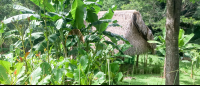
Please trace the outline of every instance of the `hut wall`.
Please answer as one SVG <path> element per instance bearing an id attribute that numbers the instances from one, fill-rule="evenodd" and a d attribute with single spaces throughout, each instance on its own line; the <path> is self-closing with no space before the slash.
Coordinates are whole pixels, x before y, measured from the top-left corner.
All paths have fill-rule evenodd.
<path id="1" fill-rule="evenodd" d="M 123 26 L 121 27 L 109 27 L 105 30 L 116 34 L 121 35 L 129 41 L 133 46 L 126 50 L 124 53 L 128 55 L 136 55 L 143 54 L 149 51 L 154 51 L 156 45 L 154 44 L 150 44 L 146 41 L 149 40 L 153 40 L 153 35 L 151 31 L 145 24 L 140 13 L 138 11 L 134 10 L 125 10 L 121 11 L 114 11 L 113 20 L 117 20 L 119 25 Z M 105 11 L 100 11 L 98 14 L 98 18 L 100 18 L 107 12 Z M 121 41 L 118 41 L 118 44 L 122 44 L 125 42 Z M 111 40 L 107 37 L 105 37 L 106 40 Z M 114 50 L 116 54 L 118 51 L 118 50 Z M 134 16 L 137 19 L 135 20 L 134 21 Z M 92 29 L 94 30 L 95 28 L 93 27 Z M 145 38 L 146 36 L 146 40 Z"/>

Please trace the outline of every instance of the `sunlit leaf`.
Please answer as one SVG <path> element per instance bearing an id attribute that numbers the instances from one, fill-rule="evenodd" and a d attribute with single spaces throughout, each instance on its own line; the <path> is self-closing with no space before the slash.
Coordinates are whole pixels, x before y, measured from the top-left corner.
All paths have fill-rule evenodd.
<path id="1" fill-rule="evenodd" d="M 121 80 L 123 76 L 122 72 L 119 72 L 115 77 L 114 79 L 116 83 L 117 82 Z"/>
<path id="2" fill-rule="evenodd" d="M 23 63 L 17 63 L 15 66 L 16 69 L 14 73 L 16 74 L 14 75 L 18 75 L 20 73 L 22 66 L 23 68 Z"/>
<path id="3" fill-rule="evenodd" d="M 70 78 L 73 78 L 73 74 L 69 72 L 67 72 L 66 76 Z"/>
<path id="4" fill-rule="evenodd" d="M 16 15 L 2 21 L 5 25 L 6 24 L 19 20 L 25 19 L 31 16 L 33 16 L 37 18 L 39 18 L 41 17 L 37 14 L 18 14 L 20 15 Z"/>
<path id="5" fill-rule="evenodd" d="M 163 44 L 161 42 L 157 41 L 150 40 L 146 42 L 150 43 L 154 43 Z"/>
<path id="6" fill-rule="evenodd" d="M 61 84 L 63 75 L 63 70 L 58 68 L 57 68 L 53 70 L 54 76 L 54 81 L 55 81 L 60 84 Z"/>
<path id="7" fill-rule="evenodd" d="M 8 74 L 5 67 L 0 64 L 0 80 L 2 84 L 10 84 L 10 79 L 8 78 Z"/>
<path id="8" fill-rule="evenodd" d="M 23 6 L 19 5 L 13 5 L 13 8 L 19 10 L 23 13 L 34 13 L 34 11 L 27 8 Z"/>
<path id="9" fill-rule="evenodd" d="M 49 12 L 55 12 L 55 10 L 53 6 L 51 4 L 51 0 L 29 0 L 31 1 L 37 5 L 38 6 L 44 9 L 44 7 L 46 11 L 47 10 Z"/>
<path id="10" fill-rule="evenodd" d="M 26 75 L 24 74 L 25 70 L 25 66 L 22 66 L 20 70 L 20 67 L 16 68 L 18 69 L 17 73 L 17 75 L 18 73 L 17 78 L 21 78 L 19 77 Z M 19 65 L 21 65 L 20 63 Z"/>
<path id="11" fill-rule="evenodd" d="M 112 18 L 114 14 L 114 12 L 112 12 L 116 10 L 116 6 L 115 6 L 111 8 L 102 16 L 104 17 L 102 17 L 98 20 L 108 19 L 112 19 Z M 101 33 L 106 30 L 106 29 L 108 25 L 108 23 L 101 23 L 103 24 L 96 25 L 94 26 L 98 29 L 96 30 L 99 31 Z"/>
<path id="12" fill-rule="evenodd" d="M 84 13 L 85 13 L 84 10 L 84 4 L 82 0 L 74 0 L 72 4 L 72 7 L 71 12 L 72 16 L 75 20 L 75 23 L 74 24 L 77 29 L 81 29 L 84 25 L 83 21 Z"/>
<path id="13" fill-rule="evenodd" d="M 39 67 L 31 73 L 29 77 L 29 81 L 31 85 L 36 85 L 37 84 L 39 79 L 42 77 L 40 76 L 42 72 L 42 69 Z"/>
<path id="14" fill-rule="evenodd" d="M 105 74 L 102 72 L 97 72 L 99 73 L 95 74 L 94 79 L 93 77 L 94 83 L 91 84 L 93 85 L 101 85 L 106 79 L 105 78 Z"/>
<path id="15" fill-rule="evenodd" d="M 25 66 L 23 66 L 19 72 L 18 70 L 19 74 L 17 75 L 18 81 L 17 79 L 16 85 L 18 85 L 25 84 L 23 82 L 27 76 L 25 73 Z"/>
<path id="16" fill-rule="evenodd" d="M 57 29 L 60 30 L 58 29 L 62 28 L 62 26 L 64 22 L 64 20 L 62 19 L 58 19 L 60 20 L 57 20 L 55 24 Z"/>
<path id="17" fill-rule="evenodd" d="M 9 73 L 11 65 L 10 62 L 6 61 L 0 60 L 0 65 L 4 67 L 5 68 L 7 73 Z"/>
<path id="18" fill-rule="evenodd" d="M 37 85 L 45 85 L 49 83 L 50 83 L 51 75 L 48 75 L 40 81 Z"/>
<path id="19" fill-rule="evenodd" d="M 51 73 L 51 66 L 48 64 L 50 63 L 44 62 L 41 64 L 40 65 L 40 66 L 42 70 L 42 76 L 50 75 Z"/>
<path id="20" fill-rule="evenodd" d="M 184 45 L 188 43 L 192 38 L 194 36 L 193 32 L 192 34 L 186 35 L 185 36 L 184 41 Z"/>
<path id="21" fill-rule="evenodd" d="M 85 70 L 88 65 L 88 58 L 85 54 L 85 56 L 81 56 L 80 61 L 82 68 L 83 72 Z"/>

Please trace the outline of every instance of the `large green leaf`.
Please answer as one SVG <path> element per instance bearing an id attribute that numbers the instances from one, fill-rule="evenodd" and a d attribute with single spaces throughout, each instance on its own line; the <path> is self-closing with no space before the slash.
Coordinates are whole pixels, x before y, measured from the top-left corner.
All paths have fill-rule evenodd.
<path id="1" fill-rule="evenodd" d="M 69 72 L 67 72 L 66 76 L 70 78 L 73 78 L 73 74 Z"/>
<path id="2" fill-rule="evenodd" d="M 42 70 L 39 66 L 37 69 L 33 71 L 29 77 L 29 81 L 31 85 L 35 85 L 39 82 L 37 81 L 41 78 L 40 74 L 41 76 Z"/>
<path id="3" fill-rule="evenodd" d="M 80 63 L 82 67 L 82 70 L 85 71 L 85 70 L 88 65 L 88 56 L 84 55 L 86 56 L 81 56 L 80 59 Z"/>
<path id="4" fill-rule="evenodd" d="M 116 10 L 116 6 L 113 6 L 115 7 L 109 8 L 108 12 L 107 12 L 103 15 L 104 16 L 99 19 L 99 20 L 108 19 L 112 19 L 112 18 L 114 14 L 113 10 L 114 12 Z M 108 25 L 108 23 L 104 23 L 94 26 L 98 29 L 96 30 L 99 31 L 101 33 L 106 30 L 106 29 Z"/>
<path id="5" fill-rule="evenodd" d="M 25 14 L 26 13 L 32 13 L 32 15 L 35 11 L 29 9 L 23 6 L 19 5 L 13 5 L 13 8 L 19 10 L 23 13 Z"/>
<path id="6" fill-rule="evenodd" d="M 134 46 L 130 44 L 125 44 L 127 43 L 123 44 L 117 45 L 121 50 L 123 52 L 127 50 L 129 48 Z"/>
<path id="7" fill-rule="evenodd" d="M 36 50 L 41 51 L 41 53 L 43 53 L 45 48 L 47 48 L 47 43 L 45 39 L 46 38 L 41 38 L 41 40 L 39 41 L 37 41 L 37 44 L 36 42 L 33 48 Z M 59 34 L 55 33 L 56 34 L 50 34 L 52 35 L 48 36 L 48 38 L 50 45 L 48 47 L 52 46 L 53 43 L 56 42 L 56 41 L 59 37 L 58 38 Z"/>
<path id="8" fill-rule="evenodd" d="M 37 14 L 18 14 L 20 15 L 16 15 L 2 21 L 5 25 L 6 24 L 16 21 L 28 18 L 29 17 L 33 16 L 37 18 L 39 18 L 41 17 Z"/>
<path id="9" fill-rule="evenodd" d="M 100 40 L 99 36 L 95 35 L 86 35 L 85 37 L 85 41 L 88 42 L 96 42 L 100 41 Z"/>
<path id="10" fill-rule="evenodd" d="M 43 9 L 45 8 L 45 10 L 47 10 L 49 12 L 55 12 L 55 10 L 53 6 L 51 4 L 51 0 L 31 0 L 31 1 Z"/>
<path id="11" fill-rule="evenodd" d="M 92 26 L 97 26 L 104 23 L 111 23 L 109 22 L 115 23 L 116 21 L 117 20 L 107 19 L 104 19 L 100 20 L 93 22 L 90 24 L 88 25 L 90 26 L 94 25 Z"/>
<path id="12" fill-rule="evenodd" d="M 105 74 L 103 72 L 99 72 L 96 74 L 95 75 L 93 79 L 94 83 L 91 84 L 93 85 L 101 85 L 106 79 L 105 78 Z"/>
<path id="13" fill-rule="evenodd" d="M 117 43 L 117 42 L 119 39 L 123 40 L 126 44 L 130 44 L 128 40 L 122 36 L 119 35 L 111 32 L 109 31 L 103 31 L 103 34 L 107 36 L 111 39 L 112 42 Z"/>
<path id="14" fill-rule="evenodd" d="M 0 60 L 0 65 L 4 67 L 5 68 L 7 73 L 11 72 L 10 71 L 11 63 L 7 61 Z"/>
<path id="15" fill-rule="evenodd" d="M 166 49 L 165 45 L 161 45 L 156 48 L 159 52 L 160 51 L 165 57 L 166 54 L 165 47 Z"/>
<path id="16" fill-rule="evenodd" d="M 64 22 L 65 21 L 61 18 L 62 19 L 57 20 L 55 24 L 56 28 L 59 30 L 61 27 L 62 29 L 62 26 Z"/>
<path id="17" fill-rule="evenodd" d="M 121 50 L 122 49 L 119 49 L 120 48 L 116 45 L 117 44 L 110 41 L 102 41 L 109 45 L 110 44 L 115 48 L 118 50 L 119 50 L 120 53 L 123 54 L 124 54 Z"/>
<path id="18" fill-rule="evenodd" d="M 75 21 L 74 26 L 79 29 L 81 29 L 84 25 L 83 20 L 85 11 L 84 13 L 84 4 L 82 0 L 74 0 L 72 6 L 71 13 L 74 20 L 75 18 Z"/>
<path id="19" fill-rule="evenodd" d="M 30 24 L 30 28 L 36 29 L 36 26 L 40 25 L 40 23 L 41 21 L 32 20 L 29 24 Z M 29 31 L 30 33 L 30 29 L 28 27 Z"/>
<path id="20" fill-rule="evenodd" d="M 158 36 L 158 37 L 161 41 L 161 42 L 165 43 L 165 40 L 162 36 Z"/>
<path id="21" fill-rule="evenodd" d="M 2 84 L 11 84 L 10 82 L 10 78 L 9 80 L 8 75 L 5 67 L 1 65 L 0 66 L 0 80 Z"/>
<path id="22" fill-rule="evenodd" d="M 21 83 L 26 79 L 24 78 L 28 76 L 25 74 L 24 75 L 25 71 L 25 66 L 24 66 L 20 69 L 21 70 L 16 72 L 19 72 L 17 76 L 18 79 L 16 83 L 18 85 L 23 84 L 25 83 Z"/>
<path id="23" fill-rule="evenodd" d="M 101 66 L 101 70 L 105 73 L 107 72 L 106 69 L 107 71 L 106 64 L 102 64 Z"/>
<path id="24" fill-rule="evenodd" d="M 18 75 L 20 72 L 23 66 L 23 63 L 17 63 L 15 66 L 17 73 L 16 75 Z"/>
<path id="25" fill-rule="evenodd" d="M 183 39 L 184 37 L 184 33 L 185 33 L 183 29 L 180 29 L 179 32 L 179 39 Z"/>
<path id="26" fill-rule="evenodd" d="M 98 14 L 98 12 L 99 12 L 101 8 L 100 4 L 97 3 L 99 2 L 91 1 L 84 1 L 84 3 L 87 7 L 87 9 L 94 10 L 94 13 Z"/>
<path id="27" fill-rule="evenodd" d="M 25 66 L 22 66 L 23 67 L 18 67 L 16 68 L 20 70 L 17 70 L 17 75 L 18 73 L 17 78 L 21 78 L 19 77 L 24 76 L 25 68 Z M 21 63 L 19 64 L 18 65 L 20 66 L 23 64 Z M 16 65 L 16 66 L 17 66 L 17 65 Z"/>
<path id="28" fill-rule="evenodd" d="M 42 41 L 37 40 L 39 39 L 42 40 L 43 39 L 44 41 L 44 33 L 42 32 L 36 32 L 31 34 L 31 40 L 34 41 L 34 47 L 35 45 L 34 49 L 38 43 Z M 14 46 L 15 44 L 15 47 L 21 47 L 22 45 L 22 41 L 21 40 L 17 40 L 19 41 L 15 42 Z M 25 38 L 24 42 L 27 43 L 29 42 L 29 38 L 30 38 L 29 36 Z M 51 38 L 50 40 L 52 40 Z M 12 33 L 12 35 L 13 35 L 13 34 Z M 18 36 L 18 38 L 19 38 L 19 37 Z M 55 38 L 54 37 L 54 39 L 55 39 Z M 35 40 L 36 40 L 36 41 L 35 42 Z"/>
<path id="29" fill-rule="evenodd" d="M 37 85 L 45 85 L 49 83 L 50 83 L 51 75 L 48 75 L 40 81 Z"/>
<path id="30" fill-rule="evenodd" d="M 63 70 L 58 68 L 55 68 L 53 71 L 54 75 L 54 79 L 56 83 L 61 84 L 62 80 L 63 72 Z"/>
<path id="31" fill-rule="evenodd" d="M 55 21 L 61 18 L 63 18 L 65 17 L 61 15 L 61 14 L 53 12 L 47 12 L 46 15 L 51 16 L 49 17 L 53 20 L 51 21 Z"/>
<path id="32" fill-rule="evenodd" d="M 184 42 L 184 46 L 185 45 L 191 40 L 194 35 L 193 33 L 189 35 L 185 35 L 184 40 L 183 38 Z"/>
<path id="33" fill-rule="evenodd" d="M 111 67 L 110 71 L 114 73 L 118 72 L 119 71 L 119 67 L 118 63 L 112 62 L 114 63 L 110 63 L 110 69 Z"/>
<path id="34" fill-rule="evenodd" d="M 180 42 L 178 43 L 180 48 L 181 47 L 184 45 L 184 40 L 183 39 L 178 41 Z"/>
<path id="35" fill-rule="evenodd" d="M 80 77 L 79 77 L 79 69 L 74 69 L 74 73 L 73 76 L 74 76 L 74 79 L 75 81 L 79 81 L 79 78 L 81 78 L 81 75 L 80 75 Z M 82 74 L 82 73 L 80 73 L 80 74 Z M 80 71 L 81 72 L 81 71 Z"/>
<path id="36" fill-rule="evenodd" d="M 44 37 L 44 33 L 42 32 L 34 32 L 36 33 L 32 33 L 31 36 L 31 40 L 33 41 L 39 38 Z M 29 38 L 30 37 L 26 37 L 25 40 L 28 40 Z"/>
<path id="37" fill-rule="evenodd" d="M 51 43 L 57 42 L 55 41 L 59 38 L 59 34 L 57 33 L 53 34 L 51 34 L 48 38 L 50 42 Z"/>
<path id="38" fill-rule="evenodd" d="M 96 13 L 95 14 L 95 10 L 89 9 L 87 9 L 87 21 L 90 22 L 94 22 L 98 20 L 98 17 Z"/>
<path id="39" fill-rule="evenodd" d="M 161 42 L 157 41 L 150 40 L 146 42 L 150 43 L 154 43 L 163 44 Z"/>
<path id="40" fill-rule="evenodd" d="M 122 72 L 120 72 L 115 76 L 114 81 L 117 82 L 121 80 L 123 76 Z"/>
<path id="41" fill-rule="evenodd" d="M 0 27 L 0 33 L 4 33 L 4 30 L 6 27 L 3 22 L 2 24 L 1 22 Z"/>
<path id="42" fill-rule="evenodd" d="M 79 47 L 78 52 L 82 55 L 86 55 L 88 53 L 86 51 L 80 48 Z"/>
<path id="43" fill-rule="evenodd" d="M 51 71 L 51 67 L 49 63 L 45 62 L 44 61 L 41 65 L 40 63 L 40 66 L 42 70 L 42 74 L 43 76 L 50 75 L 52 70 Z"/>

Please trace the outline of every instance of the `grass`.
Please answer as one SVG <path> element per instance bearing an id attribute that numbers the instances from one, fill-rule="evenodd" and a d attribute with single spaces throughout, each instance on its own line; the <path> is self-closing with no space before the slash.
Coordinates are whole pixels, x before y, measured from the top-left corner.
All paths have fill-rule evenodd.
<path id="1" fill-rule="evenodd" d="M 166 79 L 162 78 L 163 68 L 161 68 L 161 74 L 133 74 L 125 75 L 122 81 L 123 82 L 118 82 L 118 85 L 165 85 L 165 80 Z M 200 85 L 200 73 L 199 69 L 197 69 L 194 65 L 194 71 L 193 80 L 191 77 L 191 61 L 190 63 L 186 63 L 181 61 L 179 63 L 179 68 L 180 70 L 179 75 L 180 85 Z M 153 55 L 148 55 L 149 58 L 152 58 L 153 62 L 151 63 L 154 63 L 160 61 L 161 61 L 161 65 L 163 66 L 164 64 L 164 60 L 160 60 L 160 58 L 164 58 L 159 56 Z M 142 61 L 143 57 L 142 55 L 140 58 L 140 61 Z M 149 62 L 148 63 L 149 65 Z"/>
<path id="2" fill-rule="evenodd" d="M 134 77 L 131 79 L 126 79 L 125 77 L 123 81 L 118 83 L 120 85 L 164 85 L 165 81 L 165 79 L 161 78 L 160 79 L 160 74 L 138 74 L 140 75 L 127 76 L 130 77 Z"/>

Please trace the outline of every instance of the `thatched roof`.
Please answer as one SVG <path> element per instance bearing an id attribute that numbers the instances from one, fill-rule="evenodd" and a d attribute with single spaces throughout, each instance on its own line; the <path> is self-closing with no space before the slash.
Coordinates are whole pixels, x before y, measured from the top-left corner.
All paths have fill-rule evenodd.
<path id="1" fill-rule="evenodd" d="M 152 38 L 154 38 L 151 30 L 147 27 L 142 19 L 142 17 L 140 13 L 138 11 L 134 10 L 123 10 L 119 11 L 114 11 L 113 20 L 117 20 L 119 25 L 123 26 L 121 27 L 110 27 L 105 30 L 120 35 L 122 35 L 133 45 L 133 47 L 131 47 L 123 53 L 130 55 L 142 54 L 148 52 L 149 50 L 154 52 L 154 50 L 156 46 L 155 44 L 150 44 L 146 41 L 149 40 L 155 40 Z M 98 17 L 100 18 L 108 11 L 101 11 L 98 13 Z M 120 44 L 124 43 L 123 41 L 119 41 L 118 44 Z M 110 40 L 107 36 L 105 39 Z M 116 49 L 115 52 L 117 52 Z"/>

